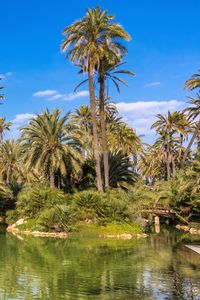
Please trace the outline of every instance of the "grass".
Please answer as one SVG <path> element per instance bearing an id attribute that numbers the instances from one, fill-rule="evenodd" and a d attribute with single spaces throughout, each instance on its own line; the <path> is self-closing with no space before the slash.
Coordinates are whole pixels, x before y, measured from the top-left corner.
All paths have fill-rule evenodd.
<path id="1" fill-rule="evenodd" d="M 142 228 L 137 224 L 122 224 L 112 223 L 105 226 L 100 227 L 100 233 L 103 235 L 113 235 L 130 234 L 134 235 L 138 234 L 142 234 L 143 232 Z"/>
<path id="2" fill-rule="evenodd" d="M 24 231 L 26 230 L 31 231 L 39 231 L 38 224 L 37 224 L 35 219 L 28 219 L 26 223 L 22 224 L 17 226 L 18 229 Z"/>

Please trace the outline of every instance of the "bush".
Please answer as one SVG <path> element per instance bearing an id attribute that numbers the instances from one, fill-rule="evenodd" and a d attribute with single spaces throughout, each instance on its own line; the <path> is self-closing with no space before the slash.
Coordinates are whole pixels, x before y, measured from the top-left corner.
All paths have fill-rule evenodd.
<path id="1" fill-rule="evenodd" d="M 24 217 L 26 216 L 31 218 L 36 216 L 42 209 L 46 208 L 50 208 L 56 205 L 68 204 L 69 200 L 69 196 L 65 194 L 61 191 L 57 189 L 51 189 L 50 187 L 42 185 L 34 185 L 36 186 L 26 188 L 21 191 L 18 196 L 17 206 L 17 210 L 20 216 Z"/>
<path id="2" fill-rule="evenodd" d="M 59 232 L 64 231 L 68 231 L 70 230 L 73 223 L 75 222 L 76 218 L 76 213 L 72 207 L 71 206 L 61 205 L 56 205 L 55 207 L 47 208 L 41 211 L 39 215 L 37 220 L 37 224 L 41 227 L 42 230 L 47 231 L 55 231 Z"/>
<path id="3" fill-rule="evenodd" d="M 31 230 L 32 230 L 51 231 L 69 231 L 82 224 L 93 224 L 105 226 L 112 223 L 125 224 L 134 222 L 134 217 L 133 209 L 131 209 L 133 200 L 133 193 L 128 193 L 120 189 L 109 190 L 106 193 L 100 194 L 96 191 L 90 190 L 79 192 L 72 195 L 66 194 L 56 189 L 52 190 L 47 186 L 36 185 L 25 189 L 19 194 L 16 211 L 8 213 L 8 220 L 16 221 L 18 218 L 25 217 L 29 219 L 27 223 L 22 226 Z"/>
<path id="4" fill-rule="evenodd" d="M 19 218 L 20 217 L 18 211 L 16 210 L 8 210 L 6 213 L 6 223 L 10 225 L 16 222 Z"/>
<path id="5" fill-rule="evenodd" d="M 73 200 L 76 207 L 79 213 L 80 220 L 83 220 L 84 215 L 87 220 L 90 219 L 91 221 L 97 220 L 99 224 L 106 224 L 113 221 L 125 222 L 130 219 L 128 211 L 128 204 L 127 200 L 121 198 L 118 191 L 109 191 L 102 195 L 97 192 L 91 191 L 84 191 L 74 195 Z"/>

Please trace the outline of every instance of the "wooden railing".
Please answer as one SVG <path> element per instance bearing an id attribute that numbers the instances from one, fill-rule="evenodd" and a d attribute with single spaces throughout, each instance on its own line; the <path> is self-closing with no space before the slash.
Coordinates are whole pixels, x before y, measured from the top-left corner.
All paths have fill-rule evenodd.
<path id="1" fill-rule="evenodd" d="M 158 204 L 154 206 L 143 205 L 142 208 L 142 212 L 150 214 L 152 214 L 160 216 L 174 216 L 175 214 L 175 213 L 171 208 L 163 206 L 163 205 Z"/>

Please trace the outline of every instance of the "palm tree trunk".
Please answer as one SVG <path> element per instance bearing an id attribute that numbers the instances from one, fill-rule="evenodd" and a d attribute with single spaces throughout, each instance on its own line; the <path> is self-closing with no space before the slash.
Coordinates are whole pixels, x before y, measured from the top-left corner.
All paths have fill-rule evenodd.
<path id="1" fill-rule="evenodd" d="M 0 143 L 3 143 L 3 129 L 1 129 L 0 132 Z"/>
<path id="2" fill-rule="evenodd" d="M 105 188 L 109 188 L 109 167 L 108 152 L 108 148 L 106 132 L 105 115 L 104 105 L 105 97 L 105 80 L 104 76 L 100 76 L 100 90 L 99 94 L 100 106 L 100 117 L 101 129 L 102 137 L 103 155 L 104 172 L 105 184 Z"/>
<path id="3" fill-rule="evenodd" d="M 183 156 L 183 157 L 181 165 L 183 166 L 187 157 L 192 146 L 195 140 L 198 135 L 198 131 L 200 130 L 200 120 L 197 124 L 197 126 L 194 133 L 193 134 L 191 139 L 185 152 Z"/>
<path id="4" fill-rule="evenodd" d="M 55 176 L 53 168 L 50 168 L 50 186 L 52 189 L 55 188 Z"/>
<path id="5" fill-rule="evenodd" d="M 167 147 L 166 152 L 166 162 L 167 176 L 167 181 L 170 177 L 170 168 L 169 153 L 169 145 L 167 145 L 166 149 Z"/>
<path id="6" fill-rule="evenodd" d="M 172 170 L 172 177 L 175 177 L 176 175 L 176 169 L 175 162 L 173 154 L 171 156 Z"/>
<path id="7" fill-rule="evenodd" d="M 93 137 L 94 142 L 93 144 L 94 152 L 95 166 L 97 182 L 97 187 L 99 192 L 103 192 L 102 179 L 101 175 L 100 160 L 99 151 L 98 136 L 97 129 L 96 110 L 96 105 L 94 89 L 94 67 L 90 61 L 89 74 L 89 86 L 90 100 L 90 104 L 92 117 Z"/>

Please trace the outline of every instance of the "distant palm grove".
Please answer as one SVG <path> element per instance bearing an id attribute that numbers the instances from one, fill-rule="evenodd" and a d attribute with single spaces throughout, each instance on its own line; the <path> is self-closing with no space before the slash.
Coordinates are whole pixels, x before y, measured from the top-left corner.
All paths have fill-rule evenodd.
<path id="1" fill-rule="evenodd" d="M 93 9 L 88 9 L 84 17 L 63 29 L 64 38 L 61 44 L 62 51 L 74 66 L 74 73 L 78 67 L 80 78 L 80 83 L 74 83 L 75 92 L 83 86 L 88 86 L 90 105 L 83 105 L 70 112 L 61 111 L 57 108 L 52 111 L 46 110 L 34 116 L 27 125 L 20 128 L 20 137 L 16 140 L 5 140 L 5 133 L 10 130 L 12 124 L 2 117 L 0 121 L 0 211 L 1 215 L 7 215 L 8 222 L 13 222 L 22 217 L 30 219 L 30 227 L 39 228 L 46 230 L 70 230 L 74 223 L 89 222 L 106 225 L 113 222 L 135 224 L 141 213 L 141 206 L 147 204 L 161 204 L 174 209 L 179 217 L 187 223 L 194 216 L 200 214 L 200 96 L 198 92 L 200 88 L 200 73 L 195 74 L 183 84 L 185 89 L 197 91 L 196 96 L 189 99 L 187 107 L 182 111 L 168 111 L 166 115 L 159 114 L 155 116 L 155 120 L 151 127 L 156 133 L 156 139 L 152 146 L 142 142 L 142 138 L 121 117 L 108 92 L 108 85 L 113 85 L 119 93 L 122 86 L 127 86 L 126 77 L 130 76 L 134 81 L 134 70 L 126 70 L 124 60 L 127 53 L 126 43 L 132 39 L 125 29 L 107 12 L 97 7 Z M 0 98 L 2 102 L 6 101 L 6 92 L 1 79 Z"/>

